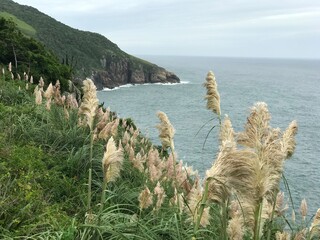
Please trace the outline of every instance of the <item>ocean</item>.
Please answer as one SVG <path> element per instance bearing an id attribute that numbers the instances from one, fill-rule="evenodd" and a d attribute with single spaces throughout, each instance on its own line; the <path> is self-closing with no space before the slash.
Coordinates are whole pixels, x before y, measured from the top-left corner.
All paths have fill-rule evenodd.
<path id="1" fill-rule="evenodd" d="M 158 56 L 138 56 L 144 59 L 163 67 L 177 74 L 181 80 L 181 84 L 162 84 L 128 85 L 112 90 L 106 90 L 98 92 L 98 99 L 121 117 L 132 118 L 142 133 L 148 137 L 156 144 L 160 144 L 156 127 L 159 121 L 156 115 L 157 111 L 165 112 L 176 130 L 175 139 L 175 146 L 178 158 L 204 175 L 206 169 L 210 168 L 217 154 L 218 142 L 218 128 L 213 129 L 205 142 L 206 137 L 212 127 L 218 123 L 212 112 L 206 109 L 206 102 L 204 98 L 206 90 L 203 86 L 207 72 L 211 69 L 215 74 L 221 99 L 221 114 L 229 116 L 236 131 L 242 131 L 251 107 L 256 102 L 266 102 L 272 117 L 271 122 L 271 127 L 279 127 L 284 131 L 292 120 L 297 120 L 299 129 L 296 137 L 297 141 L 297 146 L 293 157 L 286 161 L 284 174 L 288 181 L 295 204 L 295 209 L 299 209 L 301 200 L 305 197 L 308 203 L 310 217 L 320 206 L 320 64 L 320 60 L 267 59 L 243 58 Z"/>

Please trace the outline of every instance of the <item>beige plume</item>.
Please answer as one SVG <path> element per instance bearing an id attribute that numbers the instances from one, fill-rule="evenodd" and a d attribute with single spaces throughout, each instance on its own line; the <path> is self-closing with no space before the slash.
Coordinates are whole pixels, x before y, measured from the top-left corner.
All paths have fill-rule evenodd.
<path id="1" fill-rule="evenodd" d="M 303 219 L 305 221 L 307 215 L 308 209 L 308 208 L 307 204 L 306 199 L 303 199 L 301 202 L 300 208 L 300 212 Z"/>
<path id="2" fill-rule="evenodd" d="M 230 240 L 243 240 L 244 232 L 245 234 L 244 228 L 244 224 L 243 219 L 240 214 L 236 214 L 234 217 L 229 220 L 227 229 L 227 233 L 229 237 Z"/>
<path id="3" fill-rule="evenodd" d="M 159 129 L 159 137 L 161 141 L 163 148 L 165 149 L 169 147 L 170 147 L 173 152 L 174 150 L 174 144 L 173 140 L 175 131 L 167 116 L 164 112 L 159 111 L 157 114 L 157 115 L 160 120 L 160 124 L 157 125 L 158 131 Z"/>
<path id="4" fill-rule="evenodd" d="M 51 102 L 54 92 L 54 90 L 51 82 L 48 87 L 44 93 L 44 97 L 45 97 L 47 102 L 46 103 L 46 107 L 49 111 L 51 107 Z"/>
<path id="5" fill-rule="evenodd" d="M 245 126 L 245 131 L 240 133 L 238 136 L 238 140 L 237 140 L 239 144 L 244 146 L 254 148 L 260 145 L 263 139 L 268 135 L 269 129 L 269 124 L 271 117 L 267 108 L 267 104 L 263 102 L 258 102 L 251 108 L 251 112 L 249 117 L 247 118 L 247 122 Z"/>
<path id="6" fill-rule="evenodd" d="M 206 86 L 207 92 L 205 98 L 207 101 L 207 109 L 211 110 L 215 113 L 220 116 L 221 115 L 220 106 L 220 97 L 219 93 L 217 89 L 217 84 L 215 78 L 215 77 L 212 71 L 209 71 L 206 78 L 206 83 L 204 83 L 205 88 Z"/>
<path id="7" fill-rule="evenodd" d="M 104 182 L 108 183 L 116 180 L 120 175 L 120 171 L 122 167 L 123 159 L 123 153 L 121 149 L 117 149 L 114 140 L 112 136 L 108 141 L 104 155 L 102 161 L 102 166 L 104 178 Z"/>
<path id="8" fill-rule="evenodd" d="M 310 228 L 311 238 L 316 237 L 320 238 L 320 207 L 317 211 L 313 221 Z"/>
<path id="9" fill-rule="evenodd" d="M 96 94 L 96 87 L 91 79 L 87 79 L 83 81 L 83 91 L 84 93 L 81 105 L 80 106 L 78 114 L 84 116 L 83 122 L 84 120 L 84 124 L 88 125 L 91 131 L 92 129 L 93 131 L 93 126 L 94 118 L 96 114 L 96 111 L 98 107 L 98 100 Z"/>
<path id="10" fill-rule="evenodd" d="M 139 206 L 141 210 L 147 208 L 151 205 L 153 204 L 153 196 L 148 187 L 144 187 L 146 188 L 140 193 L 138 198 L 139 202 Z"/>
<path id="11" fill-rule="evenodd" d="M 254 164 L 257 160 L 257 155 L 253 152 L 249 150 L 241 149 L 243 150 L 233 150 L 225 151 L 225 149 L 221 148 L 217 158 L 213 165 L 206 173 L 206 181 L 208 181 L 209 190 L 208 191 L 208 199 L 212 201 L 220 203 L 224 203 L 228 199 L 230 195 L 233 189 L 239 193 L 248 195 L 252 193 L 254 182 Z"/>
<path id="12" fill-rule="evenodd" d="M 292 121 L 289 125 L 288 127 L 283 134 L 282 145 L 282 150 L 286 156 L 286 158 L 290 158 L 292 155 L 294 151 L 296 146 L 295 135 L 297 134 L 298 126 L 296 121 Z"/>
<path id="13" fill-rule="evenodd" d="M 162 187 L 159 181 L 158 180 L 156 187 L 154 189 L 154 194 L 157 196 L 157 200 L 155 208 L 156 210 L 160 209 L 161 205 L 162 205 L 164 200 L 166 196 L 164 188 Z"/>
<path id="14" fill-rule="evenodd" d="M 199 217 L 200 212 L 199 212 L 203 195 L 202 189 L 201 189 L 200 185 L 196 182 L 195 182 L 188 196 L 188 208 L 184 208 L 187 213 L 189 217 L 188 216 L 188 221 L 196 224 L 197 221 L 200 216 Z M 206 207 L 203 211 L 200 221 L 200 225 L 204 227 L 208 225 L 209 225 L 210 218 L 210 214 L 209 213 L 210 207 Z"/>
<path id="15" fill-rule="evenodd" d="M 39 85 L 37 85 L 34 90 L 35 99 L 35 103 L 38 105 L 41 105 L 42 103 L 42 90 L 37 86 Z"/>
<path id="16" fill-rule="evenodd" d="M 291 238 L 289 233 L 285 232 L 277 232 L 276 235 L 276 240 L 290 240 Z"/>

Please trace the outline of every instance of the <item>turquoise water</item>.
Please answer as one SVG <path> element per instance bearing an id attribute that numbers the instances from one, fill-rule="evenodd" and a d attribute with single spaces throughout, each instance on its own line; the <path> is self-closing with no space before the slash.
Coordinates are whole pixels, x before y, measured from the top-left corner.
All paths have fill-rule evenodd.
<path id="1" fill-rule="evenodd" d="M 221 108 L 222 114 L 229 114 L 236 132 L 242 130 L 251 106 L 256 102 L 263 101 L 267 103 L 272 117 L 270 126 L 279 127 L 284 130 L 293 119 L 297 120 L 299 127 L 296 152 L 292 158 L 286 162 L 285 173 L 289 183 L 297 208 L 304 197 L 309 203 L 310 214 L 313 214 L 320 205 L 320 110 L 320 60 L 257 59 L 235 58 L 189 57 L 141 56 L 141 57 L 176 73 L 183 83 L 174 85 L 145 85 L 127 86 L 111 91 L 102 91 L 98 93 L 99 100 L 116 112 L 121 117 L 131 117 L 144 135 L 151 138 L 154 143 L 160 144 L 157 137 L 158 133 L 155 127 L 158 123 L 156 112 L 160 110 L 166 113 L 176 130 L 175 145 L 179 158 L 196 169 L 202 174 L 211 166 L 217 151 L 217 130 L 213 129 L 203 149 L 203 144 L 207 134 L 216 121 L 212 121 L 196 135 L 201 126 L 215 116 L 205 108 L 206 104 L 204 97 L 206 91 L 202 85 L 209 70 L 214 70 L 221 98 Z"/>

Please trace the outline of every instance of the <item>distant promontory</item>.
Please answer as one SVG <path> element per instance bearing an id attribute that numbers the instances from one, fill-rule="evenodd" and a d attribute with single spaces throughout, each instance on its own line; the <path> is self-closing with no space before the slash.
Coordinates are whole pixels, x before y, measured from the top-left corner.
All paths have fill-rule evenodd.
<path id="1" fill-rule="evenodd" d="M 55 54 L 62 63 L 68 65 L 73 70 L 74 79 L 82 79 L 86 77 L 91 77 L 94 81 L 98 89 L 108 88 L 112 88 L 126 84 L 161 83 L 179 83 L 180 79 L 174 73 L 170 72 L 163 68 L 144 60 L 135 57 L 122 51 L 116 44 L 100 34 L 76 29 L 70 27 L 56 20 L 32 7 L 18 4 L 10 0 L 2 0 L 0 7 L 0 17 L 10 18 L 13 19 L 24 34 L 41 42 L 47 48 Z"/>

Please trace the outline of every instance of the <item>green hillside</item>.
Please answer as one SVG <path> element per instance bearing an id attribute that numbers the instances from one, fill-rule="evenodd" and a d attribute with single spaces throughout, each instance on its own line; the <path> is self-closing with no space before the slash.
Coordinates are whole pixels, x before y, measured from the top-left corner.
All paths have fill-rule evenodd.
<path id="1" fill-rule="evenodd" d="M 21 28 L 25 29 L 24 33 L 28 32 L 31 33 L 33 32 L 32 28 L 17 19 L 6 20 L 6 19 L 0 16 L 0 66 L 6 69 L 5 65 L 12 63 L 12 73 L 16 78 L 18 73 L 20 73 L 22 79 L 24 73 L 30 77 L 33 76 L 35 82 L 39 81 L 42 76 L 47 84 L 51 82 L 55 83 L 59 78 L 63 89 L 67 89 L 67 81 L 71 79 L 72 75 L 71 68 L 65 64 L 61 64 L 58 58 L 51 52 L 46 49 L 44 45 L 34 39 L 35 38 L 28 37 L 20 31 Z M 15 20 L 20 25 L 20 30 L 12 20 Z"/>
<path id="2" fill-rule="evenodd" d="M 5 12 L 0 12 L 0 17 L 2 17 L 8 20 L 10 20 L 14 22 L 17 26 L 19 30 L 27 36 L 35 37 L 36 35 L 36 30 L 31 26 L 25 22 L 19 19 L 15 16 L 9 13 Z"/>
<path id="3" fill-rule="evenodd" d="M 156 66 L 149 63 L 133 57 L 124 52 L 115 44 L 100 34 L 74 29 L 44 14 L 32 7 L 20 5 L 10 0 L 1 0 L 0 11 L 4 15 L 12 17 L 20 28 L 29 29 L 29 30 L 23 32 L 37 39 L 54 52 L 58 57 L 60 61 L 68 61 L 68 64 L 72 65 L 78 72 L 81 70 L 86 75 L 91 74 L 91 70 L 97 70 L 102 69 L 101 59 L 105 58 L 107 63 L 113 61 L 117 61 L 124 58 L 130 61 L 132 67 L 142 65 L 147 69 L 154 67 Z"/>

